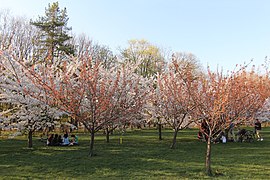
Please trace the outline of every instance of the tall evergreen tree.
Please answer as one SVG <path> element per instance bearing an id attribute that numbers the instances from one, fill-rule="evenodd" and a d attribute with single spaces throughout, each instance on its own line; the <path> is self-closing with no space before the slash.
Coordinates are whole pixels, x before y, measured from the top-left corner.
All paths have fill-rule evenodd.
<path id="1" fill-rule="evenodd" d="M 70 44 L 67 42 L 72 38 L 68 33 L 71 29 L 71 27 L 67 27 L 67 24 L 69 19 L 67 15 L 67 11 L 65 7 L 62 11 L 59 7 L 59 3 L 58 2 L 54 2 L 54 3 L 48 5 L 48 8 L 45 8 L 45 16 L 39 16 L 39 18 L 35 21 L 31 20 L 31 24 L 35 26 L 41 31 L 40 39 L 40 46 L 38 54 L 39 58 L 41 55 L 45 56 L 47 60 L 51 60 L 52 62 L 55 57 L 60 57 L 62 53 L 70 55 L 74 54 L 74 47 Z"/>

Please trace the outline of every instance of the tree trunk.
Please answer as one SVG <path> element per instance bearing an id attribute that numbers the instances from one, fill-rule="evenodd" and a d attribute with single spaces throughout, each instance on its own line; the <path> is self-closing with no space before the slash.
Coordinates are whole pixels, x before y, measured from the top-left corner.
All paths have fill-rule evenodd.
<path id="1" fill-rule="evenodd" d="M 90 148 L 89 155 L 90 157 L 94 156 L 94 150 L 93 152 L 94 142 L 94 138 L 95 134 L 93 130 L 90 135 L 91 137 L 90 144 Z"/>
<path id="2" fill-rule="evenodd" d="M 106 131 L 106 142 L 109 143 L 109 137 L 110 135 L 109 128 L 106 128 L 105 133 Z"/>
<path id="3" fill-rule="evenodd" d="M 173 149 L 175 148 L 177 135 L 178 131 L 178 130 L 175 129 L 174 134 L 173 140 L 172 144 L 170 148 Z"/>
<path id="4" fill-rule="evenodd" d="M 159 140 L 162 140 L 162 126 L 159 122 L 158 125 L 158 130 L 159 136 Z"/>
<path id="5" fill-rule="evenodd" d="M 114 128 L 109 132 L 111 136 L 112 135 L 114 134 L 114 129 L 116 128 Z"/>
<path id="6" fill-rule="evenodd" d="M 211 176 L 212 176 L 211 163 L 211 138 L 209 137 L 207 142 L 207 146 L 206 159 L 205 165 L 206 169 L 206 175 Z"/>
<path id="7" fill-rule="evenodd" d="M 33 146 L 32 136 L 33 134 L 32 130 L 29 130 L 28 135 L 28 148 L 32 148 Z"/>

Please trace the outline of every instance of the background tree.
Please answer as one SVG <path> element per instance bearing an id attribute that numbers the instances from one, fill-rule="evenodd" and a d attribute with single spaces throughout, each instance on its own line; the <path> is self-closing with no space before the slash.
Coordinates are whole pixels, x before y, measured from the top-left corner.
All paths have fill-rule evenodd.
<path id="1" fill-rule="evenodd" d="M 48 5 L 48 8 L 45 8 L 45 16 L 43 16 L 39 17 L 35 22 L 31 20 L 31 24 L 38 28 L 41 32 L 41 34 L 39 40 L 39 42 L 40 40 L 38 58 L 43 57 L 44 55 L 47 60 L 53 61 L 55 57 L 61 57 L 63 54 L 72 55 L 74 54 L 74 47 L 70 44 L 68 43 L 71 38 L 72 38 L 68 33 L 71 29 L 70 27 L 66 27 L 69 19 L 67 15 L 67 11 L 66 8 L 60 10 L 58 2 L 54 2 L 54 3 Z"/>
<path id="2" fill-rule="evenodd" d="M 15 17 L 8 11 L 3 11 L 5 10 L 1 11 L 0 12 L 0 49 L 3 50 L 12 49 L 15 53 L 18 58 L 22 60 L 26 60 L 28 64 L 33 64 L 34 58 L 37 48 L 38 43 L 36 39 L 38 38 L 39 33 L 35 27 L 31 26 L 29 22 L 26 18 L 22 17 Z"/>
<path id="3" fill-rule="evenodd" d="M 192 75 L 193 78 L 200 76 L 202 76 L 203 72 L 203 69 L 200 63 L 198 58 L 193 54 L 192 53 L 178 52 L 174 52 L 172 55 L 172 65 L 176 67 L 174 67 L 176 71 L 184 71 L 186 75 L 187 74 Z"/>
<path id="4" fill-rule="evenodd" d="M 80 57 L 84 57 L 85 58 L 87 56 L 92 59 L 93 64 L 96 63 L 101 63 L 101 64 L 105 69 L 109 69 L 112 68 L 117 65 L 118 61 L 117 57 L 116 57 L 110 49 L 109 47 L 95 43 L 88 37 L 84 34 L 82 34 L 72 39 L 72 43 L 75 48 L 75 55 L 80 58 Z"/>
<path id="5" fill-rule="evenodd" d="M 149 100 L 147 100 L 146 105 L 147 103 L 146 108 L 143 112 L 144 118 L 145 119 L 144 123 L 149 125 L 153 123 L 155 125 L 157 125 L 159 140 L 162 140 L 162 126 L 167 124 L 163 116 L 162 111 L 162 107 L 157 103 L 156 99 L 158 98 L 156 93 L 154 92 L 152 92 Z"/>
<path id="6" fill-rule="evenodd" d="M 156 47 L 158 46 L 153 45 L 145 40 L 129 40 L 128 43 L 128 48 L 125 49 L 121 51 L 121 54 L 124 60 L 129 62 L 138 63 L 140 64 L 138 68 L 137 67 L 136 72 L 144 77 L 150 77 L 157 74 L 157 73 L 162 71 L 165 66 L 165 60 L 161 52 L 160 48 Z"/>

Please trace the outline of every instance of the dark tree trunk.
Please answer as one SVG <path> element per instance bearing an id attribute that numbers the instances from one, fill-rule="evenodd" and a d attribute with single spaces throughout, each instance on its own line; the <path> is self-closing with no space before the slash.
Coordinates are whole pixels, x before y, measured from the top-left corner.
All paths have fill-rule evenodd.
<path id="1" fill-rule="evenodd" d="M 90 136 L 91 134 L 90 147 L 89 155 L 90 157 L 94 156 L 94 150 L 93 152 L 94 142 L 94 138 L 95 134 L 94 131 L 91 131 Z"/>
<path id="2" fill-rule="evenodd" d="M 32 138 L 33 134 L 32 130 L 29 130 L 28 135 L 28 148 L 32 148 L 33 146 L 33 142 Z"/>
<path id="3" fill-rule="evenodd" d="M 177 135 L 178 131 L 178 130 L 175 129 L 174 134 L 173 140 L 172 144 L 170 148 L 173 149 L 175 148 Z"/>
<path id="4" fill-rule="evenodd" d="M 106 128 L 105 133 L 106 131 L 106 142 L 109 143 L 109 139 L 110 135 L 109 128 Z"/>
<path id="5" fill-rule="evenodd" d="M 162 140 L 162 126 L 159 122 L 158 125 L 158 130 L 159 136 L 159 140 Z"/>
<path id="6" fill-rule="evenodd" d="M 207 141 L 207 145 L 206 160 L 205 164 L 206 170 L 206 175 L 211 176 L 212 176 L 211 161 L 211 138 L 209 137 Z"/>

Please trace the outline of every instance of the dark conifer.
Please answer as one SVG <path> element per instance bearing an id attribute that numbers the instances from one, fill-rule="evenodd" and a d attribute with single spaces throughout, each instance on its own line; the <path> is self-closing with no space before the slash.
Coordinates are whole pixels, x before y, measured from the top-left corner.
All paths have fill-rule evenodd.
<path id="1" fill-rule="evenodd" d="M 53 3 L 48 5 L 48 8 L 45 8 L 45 16 L 39 16 L 39 18 L 35 21 L 31 20 L 31 24 L 37 27 L 40 31 L 40 46 L 39 51 L 37 54 L 39 58 L 40 60 L 40 58 L 45 56 L 45 59 L 52 61 L 56 57 L 62 57 L 60 56 L 64 54 L 73 55 L 74 53 L 74 47 L 70 44 L 67 42 L 73 37 L 68 34 L 69 31 L 71 31 L 71 27 L 67 27 L 67 24 L 69 19 L 67 15 L 67 11 L 65 7 L 62 11 L 59 7 L 58 1 Z"/>

